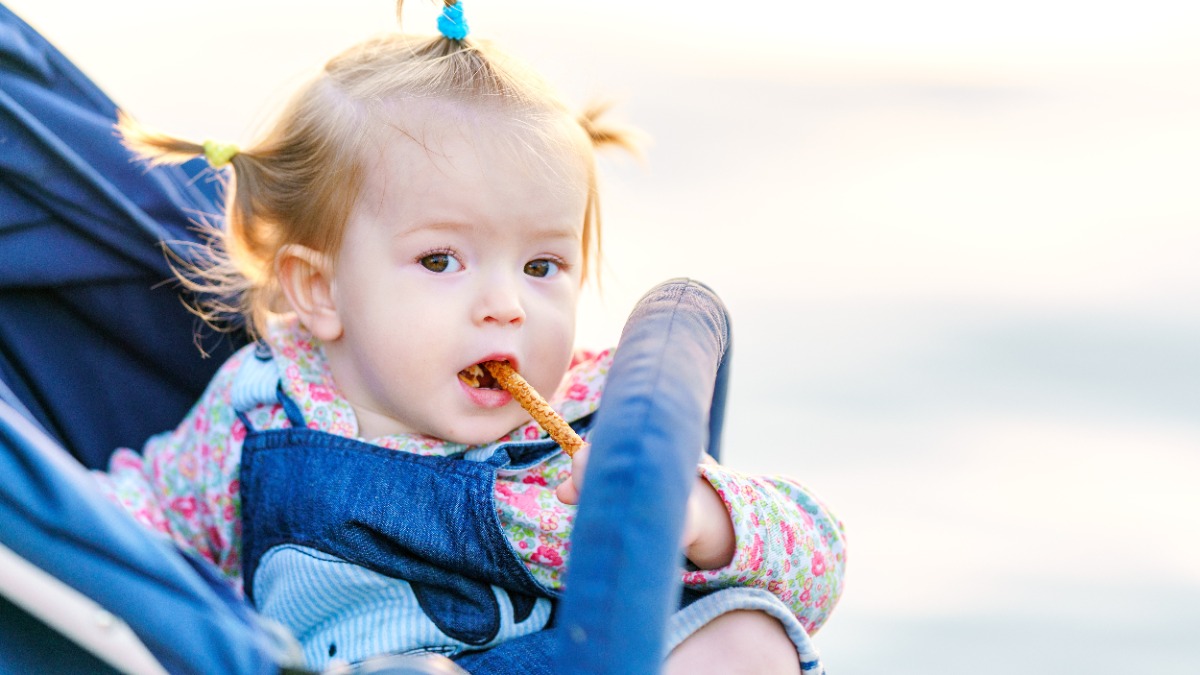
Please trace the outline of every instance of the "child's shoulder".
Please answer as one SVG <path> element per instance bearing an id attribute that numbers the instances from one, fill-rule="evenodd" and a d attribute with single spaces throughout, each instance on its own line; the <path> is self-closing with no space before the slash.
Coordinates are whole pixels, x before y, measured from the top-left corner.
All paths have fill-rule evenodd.
<path id="1" fill-rule="evenodd" d="M 207 399 L 219 399 L 239 410 L 249 410 L 259 404 L 274 404 L 276 387 L 282 380 L 286 390 L 293 380 L 303 383 L 311 380 L 320 381 L 327 368 L 322 348 L 295 318 L 282 317 L 270 322 L 258 340 L 244 346 L 227 359 L 217 371 L 209 385 L 205 395 Z"/>

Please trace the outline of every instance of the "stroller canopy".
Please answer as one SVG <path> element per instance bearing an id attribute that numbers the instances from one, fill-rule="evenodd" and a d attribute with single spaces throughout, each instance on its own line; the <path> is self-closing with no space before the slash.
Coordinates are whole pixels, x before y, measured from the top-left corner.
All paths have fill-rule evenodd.
<path id="1" fill-rule="evenodd" d="M 210 360 L 190 346 L 201 323 L 182 306 L 160 243 L 196 241 L 196 223 L 219 225 L 219 180 L 202 159 L 180 166 L 148 168 L 123 147 L 113 130 L 118 107 L 57 50 L 7 8 L 0 6 L 0 395 L 21 405 L 53 436 L 89 467 L 102 466 L 116 446 L 139 447 L 149 435 L 174 427 L 237 341 L 207 337 Z M 186 257 L 188 247 L 176 244 L 175 251 Z"/>

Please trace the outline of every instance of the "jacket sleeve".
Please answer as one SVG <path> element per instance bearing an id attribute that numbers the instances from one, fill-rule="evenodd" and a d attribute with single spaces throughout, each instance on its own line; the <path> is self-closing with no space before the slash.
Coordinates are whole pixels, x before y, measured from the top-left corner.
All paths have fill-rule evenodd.
<path id="1" fill-rule="evenodd" d="M 713 463 L 700 466 L 701 474 L 717 491 L 730 513 L 735 533 L 735 554 L 729 565 L 715 569 L 686 571 L 683 582 L 691 590 L 710 591 L 734 587 L 764 588 L 785 603 L 807 631 L 812 634 L 825 622 L 842 593 L 846 559 L 843 525 L 809 490 L 789 478 L 746 476 Z"/>
<path id="2" fill-rule="evenodd" d="M 232 357 L 217 373 L 202 396 L 175 430 L 151 437 L 139 453 L 127 448 L 118 449 L 111 457 L 107 472 L 94 472 L 104 494 L 128 511 L 137 521 L 172 540 L 183 549 L 212 562 L 240 589 L 240 549 L 241 531 L 239 487 L 241 444 L 246 431 L 230 403 L 231 384 L 246 353 L 242 351 Z"/>

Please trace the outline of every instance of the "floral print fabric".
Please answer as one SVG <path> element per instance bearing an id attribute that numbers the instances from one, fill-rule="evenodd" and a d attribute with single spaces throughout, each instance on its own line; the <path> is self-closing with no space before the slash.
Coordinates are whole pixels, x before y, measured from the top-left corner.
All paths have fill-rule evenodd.
<path id="1" fill-rule="evenodd" d="M 151 438 L 140 453 L 121 448 L 111 458 L 108 474 L 96 474 L 108 496 L 125 507 L 137 520 L 216 565 L 237 588 L 241 587 L 241 518 L 239 488 L 241 445 L 247 430 L 234 409 L 232 391 L 242 365 L 255 358 L 253 345 L 230 357 L 177 429 Z M 821 626 L 841 595 L 845 561 L 843 525 L 805 487 L 786 477 L 745 476 L 720 465 L 704 464 L 697 470 L 717 491 L 728 508 L 736 536 L 736 555 L 727 567 L 709 570 L 681 570 L 684 584 L 699 590 L 745 587 L 763 588 L 785 602 L 810 633 Z M 570 459 L 561 453 L 532 468 L 499 472 L 494 490 L 498 514 L 514 550 L 538 581 L 551 588 L 561 588 L 570 555 L 570 532 L 576 507 L 560 503 L 553 490 L 570 474 Z M 346 437 L 358 437 L 353 409 L 339 395 L 319 344 L 294 320 L 273 325 L 266 336 L 284 391 L 300 406 L 309 427 Z M 549 400 L 570 422 L 597 409 L 613 353 L 579 351 L 558 390 Z M 452 455 L 472 448 L 412 433 L 365 440 L 383 447 L 424 455 Z M 281 405 L 263 402 L 244 413 L 251 424 L 260 429 L 284 428 L 289 424 Z M 496 442 L 544 437 L 540 428 L 532 420 Z"/>

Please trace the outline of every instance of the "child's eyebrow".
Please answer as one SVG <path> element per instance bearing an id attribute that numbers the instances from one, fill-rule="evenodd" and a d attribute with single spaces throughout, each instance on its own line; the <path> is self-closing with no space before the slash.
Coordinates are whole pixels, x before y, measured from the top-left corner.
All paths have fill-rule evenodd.
<path id="1" fill-rule="evenodd" d="M 483 230 L 486 226 L 475 223 L 449 220 L 439 220 L 425 223 L 404 225 L 398 228 L 393 237 L 399 238 L 423 232 L 432 232 L 469 233 L 476 230 Z M 548 225 L 522 230 L 521 236 L 538 240 L 551 239 L 579 240 L 582 236 L 582 228 L 564 224 L 565 225 Z"/>
<path id="2" fill-rule="evenodd" d="M 582 234 L 582 229 L 568 226 L 547 226 L 549 227 L 537 228 L 527 233 L 534 238 L 541 239 L 562 239 L 577 240 L 581 238 Z"/>

